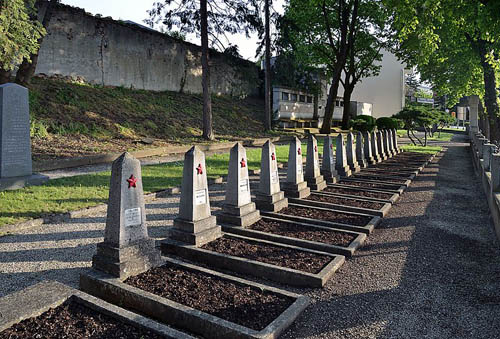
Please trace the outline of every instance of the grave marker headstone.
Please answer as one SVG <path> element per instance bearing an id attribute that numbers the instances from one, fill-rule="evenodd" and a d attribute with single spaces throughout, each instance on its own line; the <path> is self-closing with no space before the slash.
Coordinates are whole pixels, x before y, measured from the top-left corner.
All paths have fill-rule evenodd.
<path id="1" fill-rule="evenodd" d="M 185 154 L 179 211 L 179 215 L 174 221 L 170 237 L 174 240 L 197 246 L 198 247 L 218 238 L 222 235 L 221 231 L 221 227 L 216 224 L 216 217 L 211 215 L 208 186 L 205 159 L 205 154 L 195 145 Z"/>
<path id="2" fill-rule="evenodd" d="M 32 164 L 30 134 L 29 97 L 27 88 L 15 84 L 9 83 L 0 86 L 0 191 L 5 190 L 17 189 L 25 186 L 42 184 L 48 180 L 48 177 L 32 173 Z"/>
<path id="3" fill-rule="evenodd" d="M 393 156 L 397 154 L 393 146 L 393 142 L 392 131 L 391 129 L 387 129 L 386 131 L 388 135 L 388 147 L 390 152 Z"/>
<path id="4" fill-rule="evenodd" d="M 381 131 L 382 135 L 383 146 L 384 152 L 388 158 L 391 158 L 393 155 L 390 150 L 389 145 L 389 136 L 387 130 L 383 130 Z"/>
<path id="5" fill-rule="evenodd" d="M 321 173 L 327 183 L 335 183 L 339 180 L 339 176 L 335 167 L 335 158 L 333 153 L 334 149 L 332 139 L 330 135 L 326 135 L 324 138 L 323 153 L 323 160 L 321 168 Z"/>
<path id="6" fill-rule="evenodd" d="M 322 191 L 327 185 L 327 184 L 320 171 L 318 150 L 316 138 L 312 135 L 309 135 L 308 140 L 307 148 L 306 167 L 305 178 L 309 187 L 313 190 Z"/>
<path id="7" fill-rule="evenodd" d="M 372 132 L 371 133 L 371 137 L 372 155 L 374 159 L 375 159 L 377 163 L 380 163 L 382 160 L 382 158 L 379 153 L 378 144 L 378 140 L 377 142 L 378 137 L 377 133 L 374 131 Z"/>
<path id="8" fill-rule="evenodd" d="M 93 268 L 105 272 L 121 279 L 141 273 L 162 263 L 160 252 L 155 246 L 155 241 L 148 236 L 146 224 L 146 215 L 140 162 L 128 153 L 124 153 L 113 162 L 109 193 L 104 241 L 97 245 L 97 253 L 93 257 L 92 264 Z"/>
<path id="9" fill-rule="evenodd" d="M 377 162 L 373 156 L 371 138 L 371 133 L 367 131 L 365 131 L 364 133 L 363 131 L 364 143 L 364 148 L 365 158 L 367 162 L 369 165 L 373 165 L 377 163 Z"/>
<path id="10" fill-rule="evenodd" d="M 226 189 L 226 198 L 221 213 L 217 215 L 217 222 L 244 227 L 251 225 L 260 219 L 260 212 L 256 209 L 256 205 L 251 200 L 250 185 L 248 171 L 247 157 L 245 148 L 239 142 L 230 150 L 230 155 L 229 166 Z"/>
<path id="11" fill-rule="evenodd" d="M 356 139 L 356 157 L 358 164 L 360 168 L 365 168 L 368 166 L 365 155 L 364 151 L 363 136 L 361 132 L 357 132 Z"/>
<path id="12" fill-rule="evenodd" d="M 269 139 L 262 147 L 261 164 L 260 179 L 258 192 L 256 194 L 255 202 L 258 209 L 268 211 L 276 212 L 288 206 L 288 199 L 284 197 L 284 192 L 280 190 L 279 178 L 275 146 Z"/>
<path id="13" fill-rule="evenodd" d="M 304 181 L 304 175 L 302 159 L 302 148 L 301 141 L 296 137 L 290 142 L 289 152 L 287 174 L 287 179 L 283 186 L 284 191 L 286 196 L 290 197 L 299 198 L 304 198 L 310 195 L 310 189 L 307 185 L 307 182 Z"/>
<path id="14" fill-rule="evenodd" d="M 494 154 L 496 149 L 496 145 L 487 143 L 487 144 L 484 145 L 483 152 L 483 167 L 485 171 L 490 171 L 490 160 L 491 154 Z"/>
<path id="15" fill-rule="evenodd" d="M 347 155 L 343 137 L 341 133 L 340 132 L 336 139 L 336 169 L 340 176 L 349 177 L 352 173 L 347 163 Z"/>
<path id="16" fill-rule="evenodd" d="M 387 160 L 388 158 L 386 153 L 385 152 L 384 144 L 384 140 L 382 131 L 378 131 L 376 132 L 375 132 L 377 136 L 377 148 L 379 157 L 383 160 Z"/>
<path id="17" fill-rule="evenodd" d="M 347 160 L 348 165 L 353 173 L 356 173 L 360 171 L 360 167 L 359 167 L 356 155 L 356 150 L 354 142 L 354 137 L 353 135 L 350 131 L 347 136 L 346 148 Z"/>
<path id="18" fill-rule="evenodd" d="M 401 153 L 401 150 L 398 145 L 398 139 L 397 130 L 395 129 L 392 130 L 393 143 L 393 147 L 396 152 L 397 153 Z"/>

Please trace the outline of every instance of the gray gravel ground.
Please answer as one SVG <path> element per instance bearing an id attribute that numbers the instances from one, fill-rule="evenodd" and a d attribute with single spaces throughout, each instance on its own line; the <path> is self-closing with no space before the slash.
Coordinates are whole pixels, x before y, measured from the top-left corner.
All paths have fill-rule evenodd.
<path id="1" fill-rule="evenodd" d="M 291 338 L 500 338 L 498 327 L 500 316 L 500 251 L 490 224 L 487 206 L 478 181 L 474 176 L 469 151 L 461 136 L 456 136 L 457 141 L 449 144 L 447 152 L 418 177 L 363 247 L 353 258 L 349 259 L 323 289 L 292 289 L 312 297 L 312 304 L 282 337 Z M 41 280 L 52 279 L 77 287 L 80 273 L 88 269 L 96 244 L 102 240 L 105 215 L 99 214 L 73 219 L 69 223 L 45 225 L 13 235 L 0 237 L 0 296 L 25 288 Z M 177 213 L 179 195 L 166 198 L 159 198 L 147 203 L 149 234 L 159 239 L 166 237 Z M 211 200 L 215 211 L 224 197 L 224 184 L 211 186 Z"/>

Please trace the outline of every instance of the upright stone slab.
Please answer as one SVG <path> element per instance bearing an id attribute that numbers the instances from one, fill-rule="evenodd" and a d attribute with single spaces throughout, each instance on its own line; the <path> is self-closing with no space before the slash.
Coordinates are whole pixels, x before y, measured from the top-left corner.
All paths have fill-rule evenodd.
<path id="1" fill-rule="evenodd" d="M 268 211 L 276 212 L 288 206 L 288 199 L 284 197 L 284 192 L 280 190 L 280 187 L 275 146 L 269 139 L 262 147 L 260 180 L 258 193 L 257 191 L 255 201 L 258 209 Z"/>
<path id="2" fill-rule="evenodd" d="M 393 146 L 393 142 L 392 131 L 391 129 L 388 129 L 386 130 L 387 134 L 388 144 L 388 148 L 390 152 L 393 156 L 397 154 Z"/>
<path id="3" fill-rule="evenodd" d="M 0 85 L 0 191 L 21 188 L 28 185 L 36 185 L 41 184 L 48 180 L 47 176 L 37 175 L 32 173 L 32 166 L 30 132 L 29 99 L 28 90 L 24 87 L 10 83 L 8 84 Z"/>
<path id="4" fill-rule="evenodd" d="M 347 156 L 346 149 L 342 135 L 340 132 L 336 139 L 336 169 L 340 176 L 349 177 L 352 173 L 347 163 Z"/>
<path id="5" fill-rule="evenodd" d="M 326 182 L 332 184 L 338 182 L 339 176 L 335 167 L 335 158 L 333 152 L 334 147 L 333 146 L 332 139 L 330 135 L 326 135 L 324 138 L 323 151 L 323 159 L 321 168 L 321 172 Z"/>
<path id="6" fill-rule="evenodd" d="M 496 145 L 487 143 L 487 144 L 484 145 L 483 152 L 483 167 L 485 171 L 489 171 L 491 170 L 490 165 L 491 155 L 495 153 L 496 149 Z"/>
<path id="7" fill-rule="evenodd" d="M 211 215 L 205 160 L 205 155 L 197 146 L 193 146 L 185 155 L 181 193 L 179 215 L 174 221 L 173 227 L 170 237 L 175 240 L 183 242 L 191 245 L 200 246 L 218 238 L 222 235 L 220 226 L 216 225 L 216 217 Z"/>
<path id="8" fill-rule="evenodd" d="M 471 134 L 479 131 L 479 100 L 479 96 L 475 95 L 468 97 L 469 109 L 470 132 Z"/>
<path id="9" fill-rule="evenodd" d="M 306 169 L 305 178 L 309 187 L 313 190 L 322 191 L 327 185 L 327 184 L 320 171 L 318 150 L 316 138 L 312 135 L 309 135 L 308 140 L 307 150 L 306 165 Z"/>
<path id="10" fill-rule="evenodd" d="M 346 148 L 347 160 L 348 165 L 353 173 L 356 173 L 360 171 L 360 167 L 359 167 L 356 155 L 356 150 L 354 142 L 354 137 L 353 135 L 350 131 L 347 136 Z"/>
<path id="11" fill-rule="evenodd" d="M 389 135 L 386 129 L 381 131 L 382 135 L 383 147 L 385 153 L 388 158 L 391 158 L 393 155 L 391 151 L 390 152 L 389 141 Z"/>
<path id="12" fill-rule="evenodd" d="M 93 268 L 105 272 L 121 279 L 141 273 L 162 263 L 160 251 L 156 249 L 154 239 L 149 238 L 146 225 L 146 215 L 140 162 L 128 153 L 124 153 L 113 162 L 110 185 L 104 241 L 97 245 L 97 254 L 93 256 L 92 264 Z"/>
<path id="13" fill-rule="evenodd" d="M 399 148 L 398 143 L 398 139 L 397 130 L 395 129 L 393 129 L 392 131 L 393 147 L 394 151 L 395 149 L 396 154 L 400 153 L 403 151 Z"/>
<path id="14" fill-rule="evenodd" d="M 500 154 L 494 153 L 493 152 L 490 156 L 490 160 L 491 182 L 491 192 L 497 193 L 500 192 Z"/>
<path id="15" fill-rule="evenodd" d="M 365 158 L 368 165 L 373 165 L 377 163 L 377 162 L 373 156 L 372 146 L 371 139 L 371 133 L 367 131 L 365 131 L 364 133 L 363 131 L 364 146 L 363 144 L 364 150 Z"/>
<path id="16" fill-rule="evenodd" d="M 377 138 L 377 148 L 379 153 L 378 153 L 381 159 L 383 160 L 387 160 L 388 158 L 388 156 L 385 151 L 384 144 L 384 139 L 382 131 L 378 131 L 376 132 Z"/>
<path id="17" fill-rule="evenodd" d="M 366 168 L 368 165 L 365 156 L 364 151 L 363 136 L 361 132 L 357 132 L 356 139 L 356 157 L 358 164 L 359 168 Z"/>
<path id="18" fill-rule="evenodd" d="M 310 189 L 304 179 L 302 156 L 302 147 L 301 142 L 296 136 L 290 143 L 288 162 L 287 175 L 287 179 L 283 186 L 283 189 L 287 197 L 300 198 L 304 198 L 310 195 Z"/>
<path id="19" fill-rule="evenodd" d="M 378 141 L 378 134 L 374 131 L 372 132 L 371 133 L 371 137 L 372 155 L 374 159 L 375 159 L 377 163 L 380 163 L 383 159 L 380 154 L 379 152 Z"/>
<path id="20" fill-rule="evenodd" d="M 226 189 L 226 198 L 221 213 L 216 216 L 219 223 L 226 223 L 232 225 L 246 227 L 260 220 L 260 212 L 256 209 L 256 205 L 251 200 L 250 186 L 248 172 L 247 158 L 245 149 L 239 142 L 230 150 L 230 155 L 229 166 Z"/>

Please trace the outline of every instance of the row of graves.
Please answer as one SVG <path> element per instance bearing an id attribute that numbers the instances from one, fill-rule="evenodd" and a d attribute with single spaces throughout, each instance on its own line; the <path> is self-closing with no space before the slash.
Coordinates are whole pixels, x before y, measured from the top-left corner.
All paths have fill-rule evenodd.
<path id="1" fill-rule="evenodd" d="M 93 268 L 80 277 L 80 292 L 56 282 L 45 282 L 0 299 L 0 337 L 34 337 L 46 328 L 51 331 L 41 335 L 48 338 L 62 331 L 57 324 L 74 337 L 143 338 L 275 338 L 287 328 L 309 304 L 309 298 L 286 290 L 287 286 L 317 288 L 323 287 L 336 271 L 361 245 L 430 159 L 427 155 L 400 151 L 394 129 L 375 132 L 337 137 L 335 155 L 332 137 L 326 135 L 321 158 L 315 136 L 308 136 L 305 170 L 301 141 L 296 138 L 290 142 L 288 165 L 280 172 L 274 144 L 269 141 L 262 147 L 261 170 L 249 173 L 245 148 L 239 142 L 231 149 L 224 206 L 216 216 L 211 213 L 204 153 L 195 146 L 185 154 L 179 213 L 167 238 L 157 243 L 148 237 L 140 162 L 126 153 L 113 163 L 104 241 L 98 244 L 92 263 Z M 93 326 L 91 330 L 85 328 L 89 318 Z M 273 287 L 261 281 L 272 281 Z"/>

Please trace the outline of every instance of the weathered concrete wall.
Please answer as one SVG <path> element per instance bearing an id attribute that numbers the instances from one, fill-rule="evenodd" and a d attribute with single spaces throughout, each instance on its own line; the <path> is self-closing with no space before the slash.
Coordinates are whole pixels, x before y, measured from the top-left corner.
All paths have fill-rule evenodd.
<path id="1" fill-rule="evenodd" d="M 58 5 L 49 24 L 48 33 L 42 44 L 36 72 L 49 75 L 78 76 L 83 77 L 88 82 L 105 85 L 130 87 L 160 91 L 164 90 L 197 93 L 202 93 L 201 78 L 201 47 L 196 45 L 177 40 L 158 32 L 105 18 L 100 18 L 87 14 L 84 10 L 62 5 Z M 241 96 L 257 93 L 258 83 L 258 69 L 254 63 L 211 51 L 211 87 L 214 93 Z"/>

